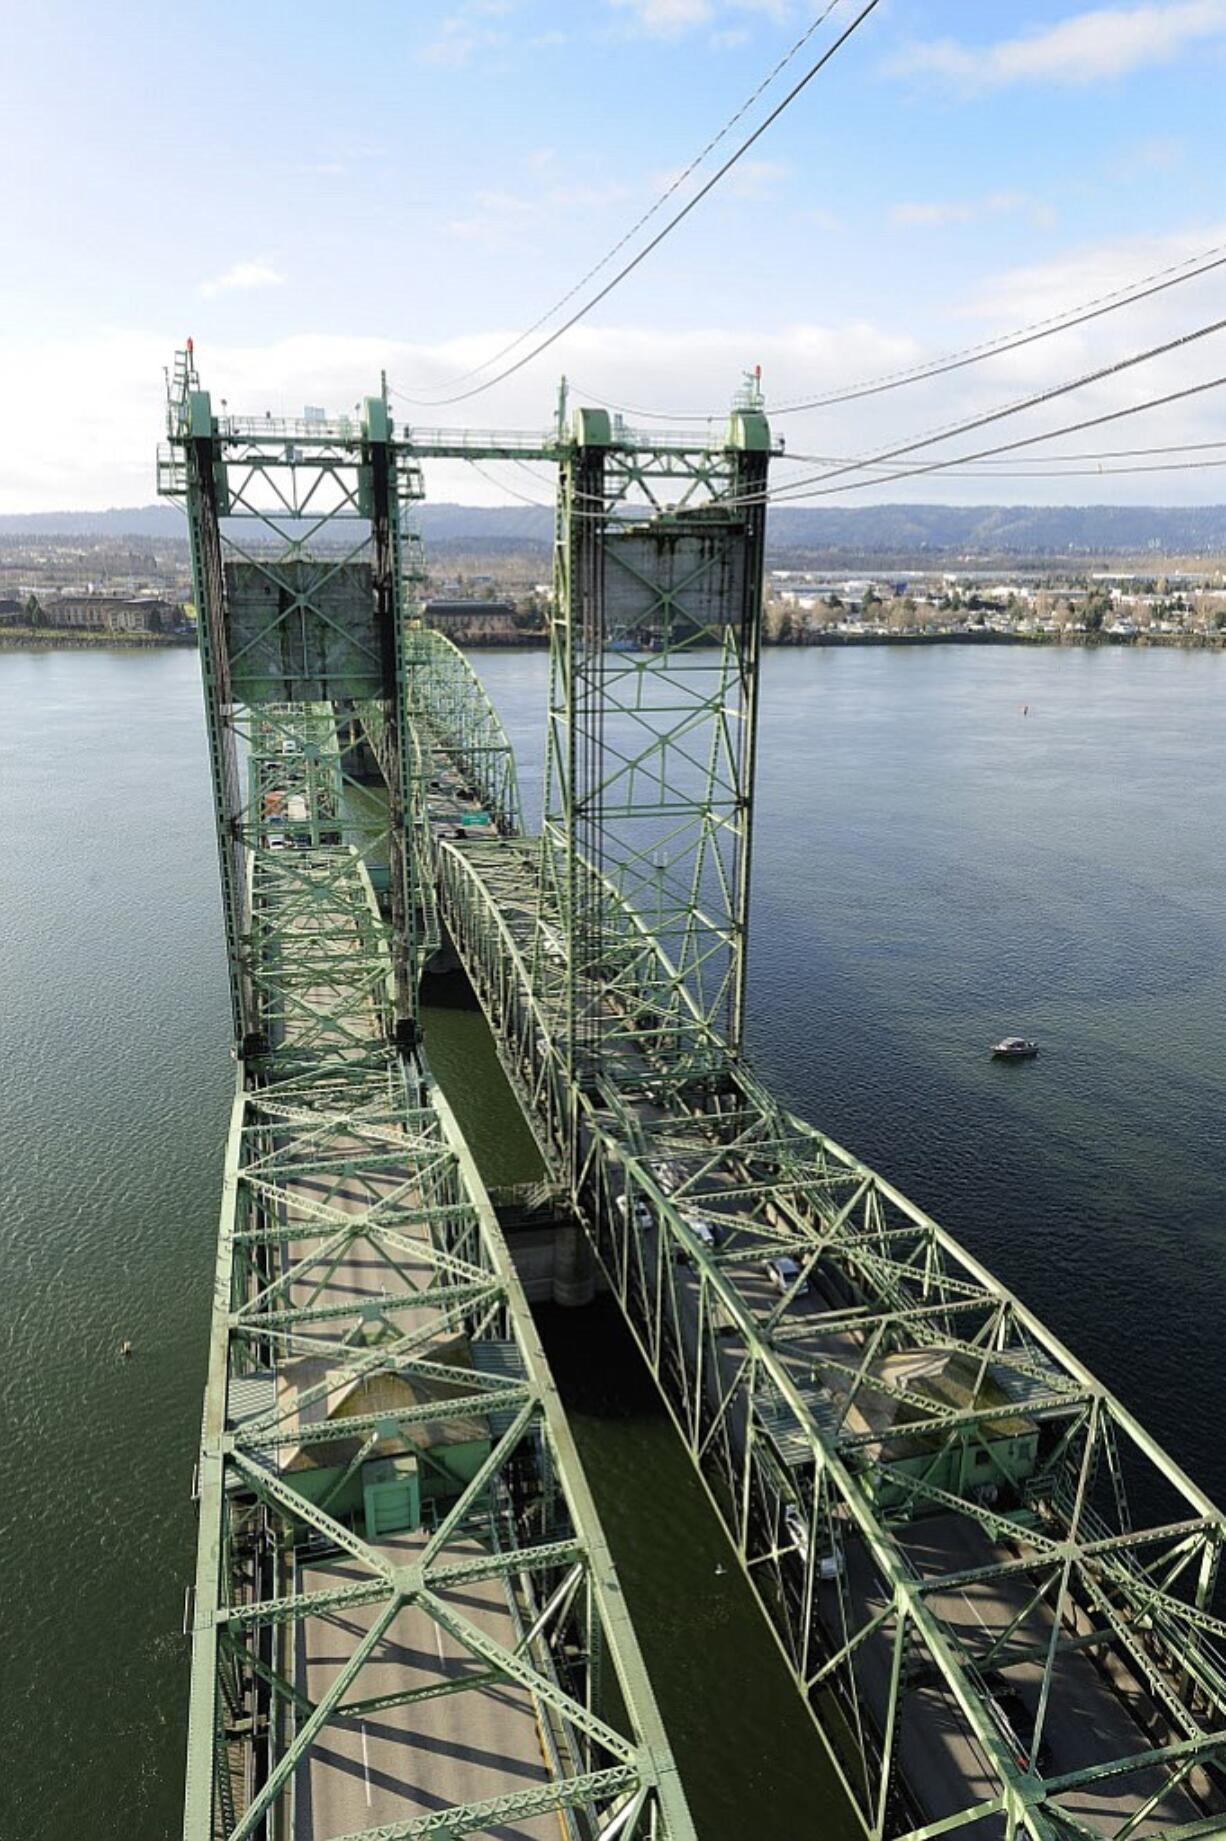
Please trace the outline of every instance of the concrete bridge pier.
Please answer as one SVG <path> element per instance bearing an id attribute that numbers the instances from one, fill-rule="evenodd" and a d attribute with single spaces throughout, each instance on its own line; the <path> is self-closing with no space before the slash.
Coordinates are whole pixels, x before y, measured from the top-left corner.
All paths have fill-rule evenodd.
<path id="1" fill-rule="evenodd" d="M 553 1283 L 553 1302 L 566 1307 L 580 1307 L 592 1303 L 597 1291 L 597 1265 L 589 1236 L 573 1218 L 558 1234 L 555 1244 Z"/>
<path id="2" fill-rule="evenodd" d="M 598 1289 L 607 1289 L 587 1235 L 571 1209 L 569 1198 L 560 1187 L 544 1183 L 491 1189 L 490 1193 L 522 1285 L 531 1303 L 554 1303 L 571 1309 L 592 1303 Z"/>
<path id="3" fill-rule="evenodd" d="M 463 971 L 462 964 L 446 928 L 442 928 L 439 947 L 423 965 L 423 974 L 427 977 L 449 976 Z M 425 994 L 425 1001 L 430 1001 L 429 995 Z"/>

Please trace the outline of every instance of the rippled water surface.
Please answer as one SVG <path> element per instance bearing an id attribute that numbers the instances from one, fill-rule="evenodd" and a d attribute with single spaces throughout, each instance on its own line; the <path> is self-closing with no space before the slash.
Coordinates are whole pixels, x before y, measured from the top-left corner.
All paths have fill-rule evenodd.
<path id="1" fill-rule="evenodd" d="M 1226 1186 L 1226 658 L 1177 652 L 881 649 L 768 654 L 764 668 L 750 1034 L 758 1064 L 797 1109 L 891 1175 L 1036 1307 L 1219 1499 L 1226 1499 L 1223 1191 Z M 0 655 L 0 1029 L 0 1371 L 5 1429 L 0 1466 L 5 1771 L 0 1776 L 0 1834 L 55 1841 L 67 1834 L 158 1838 L 176 1830 L 186 1659 L 179 1627 L 194 1535 L 188 1493 L 200 1412 L 209 1281 L 232 1072 L 197 661 L 191 653 Z M 609 1315 L 547 1314 L 545 1328 L 707 1841 L 744 1836 L 747 1794 L 762 1834 L 844 1833 L 820 1772 L 807 1770 L 769 1643 L 725 1562 L 718 1532 Z M 434 1007 L 426 1023 L 436 1061 L 491 1181 L 522 1181 L 534 1159 L 473 1013 Z M 530 802 L 539 784 L 542 655 L 477 656 L 518 745 Z M 986 1045 L 1012 1029 L 1040 1038 L 1040 1060 L 1015 1068 L 990 1062 Z"/>
<path id="2" fill-rule="evenodd" d="M 0 1447 L 0 1595 L 3 1605 L 3 1744 L 11 1753 L 0 1776 L 0 1834 L 58 1841 L 71 1834 L 153 1838 L 172 1833 L 179 1801 L 186 1649 L 179 1633 L 195 1538 L 189 1494 L 201 1408 L 208 1295 L 231 1076 L 220 913 L 196 656 L 179 652 L 0 654 L 0 946 L 3 1064 L 0 1081 L 0 1357 L 4 1435 Z M 130 1363 L 116 1355 L 124 1338 L 136 1345 Z"/>

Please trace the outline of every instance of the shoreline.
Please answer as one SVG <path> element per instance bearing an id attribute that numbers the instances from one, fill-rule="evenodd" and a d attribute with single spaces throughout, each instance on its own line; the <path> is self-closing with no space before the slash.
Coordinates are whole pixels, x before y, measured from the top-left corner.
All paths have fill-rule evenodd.
<path id="1" fill-rule="evenodd" d="M 777 650 L 841 647 L 861 648 L 877 645 L 917 645 L 988 646 L 999 645 L 1044 646 L 1089 649 L 1109 647 L 1198 650 L 1219 651 L 1226 648 L 1226 633 L 1115 634 L 1109 633 L 1010 633 L 991 631 L 983 633 L 819 633 L 804 638 L 779 641 L 764 640 L 764 645 Z"/>
<path id="2" fill-rule="evenodd" d="M 198 648 L 195 635 L 141 633 L 62 629 L 0 628 L 0 651 L 93 650 L 134 650 L 176 648 Z"/>
<path id="3" fill-rule="evenodd" d="M 1218 651 L 1226 650 L 1226 631 L 1214 634 L 1094 634 L 1010 633 L 990 631 L 982 633 L 924 633 L 920 632 L 820 633 L 784 640 L 762 639 L 763 647 L 772 650 L 816 649 L 827 648 L 862 649 L 877 646 L 1045 646 L 1090 649 L 1110 647 Z M 0 651 L 198 649 L 193 635 L 102 633 L 58 630 L 0 630 Z M 512 640 L 483 638 L 455 640 L 461 651 L 542 651 L 548 647 L 547 635 L 533 635 Z"/>

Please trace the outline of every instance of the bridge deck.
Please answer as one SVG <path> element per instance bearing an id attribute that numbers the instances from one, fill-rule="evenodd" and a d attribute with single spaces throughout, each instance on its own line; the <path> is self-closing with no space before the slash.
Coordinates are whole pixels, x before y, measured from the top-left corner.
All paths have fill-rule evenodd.
<path id="1" fill-rule="evenodd" d="M 334 1723 L 309 1752 L 295 1808 L 294 1841 L 322 1841 L 500 1795 L 511 1784 L 540 1784 L 549 1778 L 536 1711 L 529 1694 L 508 1684 L 481 1685 L 482 1665 L 436 1622 L 414 1606 L 404 1606 L 388 1628 L 385 1643 L 367 1668 L 369 1696 L 380 1698 L 470 1679 L 474 1685 L 460 1694 L 384 1708 Z M 335 1678 L 344 1659 L 370 1630 L 376 1607 L 358 1606 L 302 1621 L 297 1648 L 296 1683 L 316 1700 Z M 483 1581 L 443 1595 L 499 1643 L 512 1647 L 519 1635 L 501 1581 Z M 324 1590 L 361 1580 L 361 1569 L 351 1559 L 335 1558 L 302 1567 L 301 1590 Z M 486 1831 L 501 1841 L 559 1841 L 557 1813 L 504 1822 Z M 425 1537 L 408 1535 L 376 1545 L 393 1565 L 421 1556 Z M 455 1543 L 456 1554 L 476 1554 L 476 1542 Z"/>
<path id="2" fill-rule="evenodd" d="M 294 1782 L 293 1841 L 319 1841 L 493 1797 L 521 1784 L 545 1782 L 550 1775 L 538 1710 L 529 1694 L 504 1682 L 489 1685 L 478 1659 L 418 1606 L 401 1606 L 362 1672 L 363 1698 L 391 1702 L 366 1716 L 337 1717 L 309 1748 Z M 324 1425 L 354 1389 L 348 1362 L 356 1330 L 387 1312 L 389 1294 L 428 1290 L 434 1268 L 424 1256 L 434 1243 L 426 1201 L 409 1159 L 381 1175 L 318 1174 L 286 1181 L 280 1214 L 297 1231 L 281 1256 L 288 1307 L 338 1313 L 316 1326 L 312 1340 L 329 1350 L 287 1357 L 276 1364 L 276 1395 L 284 1428 Z M 301 1619 L 294 1628 L 293 1670 L 297 1686 L 317 1704 L 375 1623 L 379 1606 L 362 1604 Z M 336 1021 L 372 1043 L 378 1041 L 379 1011 L 369 990 L 345 992 L 327 979 L 327 966 L 353 954 L 342 936 L 326 941 L 319 982 L 302 990 L 305 1015 L 325 1007 Z M 512 1648 L 521 1635 L 503 1578 L 440 1594 L 502 1645 Z M 397 1253 L 358 1236 L 335 1258 L 336 1233 L 304 1233 L 319 1206 L 358 1225 L 394 1199 L 399 1216 Z M 455 1362 L 468 1353 L 463 1337 L 431 1331 L 436 1314 L 431 1305 L 397 1307 L 397 1331 L 416 1338 L 424 1358 Z M 361 1583 L 365 1569 L 346 1555 L 296 1565 L 295 1589 L 299 1594 Z M 503 1841 L 557 1841 L 558 1817 L 544 1814 L 491 1829 Z M 421 1532 L 369 1544 L 393 1566 L 423 1556 L 428 1538 Z M 339 1130 L 329 1134 L 327 1163 L 334 1169 L 363 1153 L 362 1138 Z M 452 1420 L 422 1430 L 464 1443 L 487 1435 L 487 1424 Z M 291 1051 L 310 1035 L 310 1025 L 289 1013 L 276 1027 L 277 1046 Z M 283 1473 L 310 1459 L 311 1447 L 287 1445 L 280 1454 Z M 477 1540 L 449 1542 L 443 1556 L 458 1560 L 484 1551 Z M 286 929 L 287 951 L 299 935 L 306 941 L 314 923 L 300 915 Z M 420 1695 L 442 1686 L 443 1696 L 395 1704 L 396 1695 Z M 305 852 L 295 874 L 311 878 L 315 865 Z"/>
<path id="3" fill-rule="evenodd" d="M 397 1833 L 487 1833 L 511 1841 L 576 1837 L 620 1817 L 618 1832 L 684 1839 L 692 1832 L 580 1472 L 496 1219 L 447 1109 L 422 1067 L 389 1043 L 392 981 L 386 931 L 362 859 L 335 834 L 341 805 L 335 719 L 325 707 L 282 708 L 251 769 L 260 840 L 248 856 L 253 982 L 260 1008 L 259 1052 L 247 1060 L 232 1131 L 205 1430 L 186 1835 L 193 1841 L 247 1841 L 270 1816 L 283 1841 L 325 1841 L 392 1825 Z M 629 1736 L 604 1720 L 589 1669 L 607 1649 L 633 1722 Z"/>
<path id="4" fill-rule="evenodd" d="M 501 1794 L 550 1777 L 539 1714 L 531 1695 L 504 1682 L 489 1685 L 483 1665 L 420 1607 L 402 1604 L 361 1672 L 362 1699 L 391 1702 L 366 1717 L 336 1716 L 309 1747 L 293 1779 L 294 1841 L 317 1841 Z M 314 1313 L 310 1353 L 286 1353 L 275 1364 L 275 1393 L 283 1431 L 336 1424 L 336 1443 L 282 1446 L 278 1467 L 290 1484 L 311 1461 L 354 1459 L 362 1445 L 344 1436 L 343 1408 L 356 1392 L 351 1355 L 366 1326 L 393 1323 L 425 1360 L 461 1363 L 470 1355 L 465 1338 L 438 1328 L 436 1306 L 390 1303 L 388 1298 L 428 1292 L 434 1272 L 432 1216 L 410 1157 L 374 1174 L 362 1164 L 368 1145 L 352 1130 L 332 1128 L 320 1145 L 323 1168 L 283 1181 L 277 1215 L 292 1233 L 281 1250 L 281 1307 Z M 266 914 L 279 897 L 288 910 L 265 972 L 276 978 L 279 960 L 311 967 L 295 978 L 294 997 L 270 1018 L 273 1048 L 281 1054 L 317 1054 L 319 1018 L 356 1048 L 379 1049 L 383 1034 L 379 986 L 370 982 L 355 919 L 344 900 L 329 912 L 329 894 L 359 876 L 334 850 L 294 849 L 292 856 L 257 861 L 257 906 Z M 293 1624 L 292 1672 L 301 1691 L 317 1705 L 375 1624 L 380 1605 L 359 1603 Z M 503 1646 L 514 1646 L 519 1634 L 505 1579 L 495 1577 L 443 1595 Z M 295 1566 L 295 1592 L 321 1591 L 370 1577 L 359 1561 L 338 1555 Z M 557 1834 L 557 1815 L 545 1814 L 492 1829 L 509 1841 L 540 1841 Z M 448 1420 L 420 1428 L 419 1436 L 462 1442 L 488 1437 L 488 1423 Z M 425 1553 L 427 1535 L 370 1542 L 370 1551 L 399 1566 Z M 394 1201 L 398 1243 L 395 1251 L 360 1232 Z M 442 1557 L 455 1560 L 484 1550 L 471 1538 L 447 1544 Z M 396 1704 L 396 1698 L 441 1688 L 441 1696 Z M 409 1442 L 385 1434 L 378 1447 L 385 1454 Z M 328 1228 L 316 1235 L 309 1230 L 320 1209 L 327 1210 Z M 379 1399 L 367 1388 L 358 1404 L 377 1412 Z"/>
<path id="5" fill-rule="evenodd" d="M 1213 1757 L 1214 1716 L 1198 1702 L 1170 1647 L 1148 1642 L 1109 1598 L 1145 1592 L 1147 1577 L 1125 1548 L 1100 1609 L 1091 1564 L 1081 1593 L 1040 1592 L 1054 1541 L 1070 1541 L 1075 1557 L 1091 1535 L 1125 1537 L 1131 1527 L 1106 1528 L 1085 1503 L 1057 1508 L 1025 1497 L 1012 1518 L 993 1514 L 962 1478 L 891 1503 L 890 1464 L 915 1472 L 959 1414 L 978 1424 L 968 1456 L 991 1480 L 1024 1449 L 1029 1462 L 1084 1419 L 1099 1391 L 1038 1327 L 996 1337 L 1000 1351 L 961 1397 L 959 1313 L 973 1305 L 982 1278 L 969 1260 L 959 1279 L 933 1279 L 929 1308 L 947 1313 L 926 1329 L 908 1293 L 920 1235 L 867 1211 L 854 1247 L 846 1223 L 873 1173 L 832 1158 L 816 1133 L 805 1137 L 775 1108 L 765 1122 L 746 1090 L 743 1118 L 690 1093 L 681 1109 L 663 1088 L 651 1057 L 623 1030 L 603 1084 L 598 1064 L 581 1137 L 595 1170 L 586 1200 L 603 1259 L 649 1357 L 666 1364 L 660 1324 L 667 1317 L 684 1345 L 692 1390 L 682 1429 L 699 1450 L 702 1418 L 716 1412 L 745 1465 L 766 1445 L 781 1484 L 774 1531 L 747 1557 L 770 1576 L 776 1597 L 813 1607 L 796 1665 L 810 1673 L 862 1632 L 843 1682 L 840 1717 L 882 1735 L 890 1728 L 892 1655 L 898 1622 L 880 1552 L 841 1505 L 826 1522 L 826 1543 L 838 1542 L 837 1572 L 823 1579 L 815 1553 L 823 1453 L 857 1470 L 896 1571 L 923 1609 L 988 1720 L 987 1734 L 968 1718 L 949 1667 L 912 1663 L 894 1752 L 915 1814 L 930 1823 L 964 1817 L 957 1830 L 983 1841 L 1013 1833 L 1004 1784 L 1052 1786 L 1033 1808 L 1031 1832 L 1143 1837 L 1214 1832 L 1226 1819 L 1221 1791 L 1186 1754 Z M 540 1133 L 543 1060 L 563 1020 L 564 972 L 557 922 L 540 915 L 539 841 L 471 836 L 439 842 L 441 909 L 500 1037 L 505 1065 Z M 794 1405 L 737 1391 L 768 1350 L 796 1394 Z M 1219 1522 L 1180 1478 L 1188 1529 L 1216 1541 Z M 804 1264 L 804 1282 L 782 1296 L 767 1263 L 782 1256 Z M 1040 1755 L 1029 1757 L 1041 1695 L 1046 1702 Z M 804 1516 L 793 1533 L 779 1519 L 789 1497 Z M 985 1303 L 1012 1316 L 1013 1300 L 984 1288 Z M 508 991 L 508 946 L 518 955 L 519 992 Z M 478 941 L 473 910 L 484 901 L 490 922 Z M 611 988 L 600 1006 L 610 1016 L 626 999 Z M 946 1587 L 943 1581 L 970 1571 L 990 1576 Z M 970 1818 L 971 1808 L 995 1801 L 998 1812 Z M 1213 1669 L 1198 1635 L 1185 1638 Z"/>

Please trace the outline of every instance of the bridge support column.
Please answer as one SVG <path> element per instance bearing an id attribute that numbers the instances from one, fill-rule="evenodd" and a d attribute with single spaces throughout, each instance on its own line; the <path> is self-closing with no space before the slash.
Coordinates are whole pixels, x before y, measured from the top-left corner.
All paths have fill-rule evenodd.
<path id="1" fill-rule="evenodd" d="M 595 1298 L 597 1286 L 597 1267 L 590 1240 L 585 1231 L 576 1222 L 558 1230 L 554 1267 L 553 1300 L 558 1305 L 570 1308 L 590 1304 Z"/>

